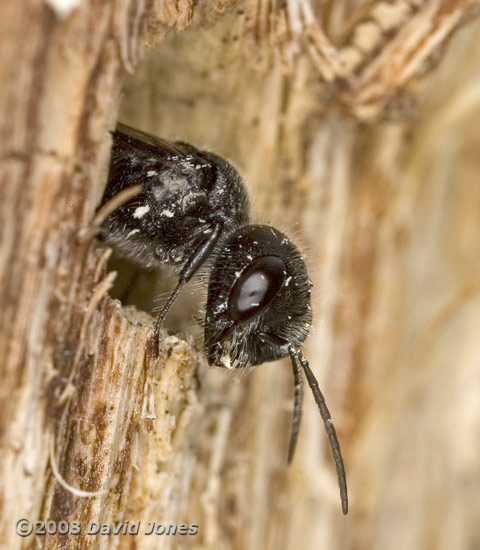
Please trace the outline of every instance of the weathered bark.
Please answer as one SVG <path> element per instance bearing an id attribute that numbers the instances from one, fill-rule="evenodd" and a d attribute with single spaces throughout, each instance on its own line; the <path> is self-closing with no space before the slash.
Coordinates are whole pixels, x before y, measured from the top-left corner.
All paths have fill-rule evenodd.
<path id="1" fill-rule="evenodd" d="M 147 22 L 161 26 L 151 10 L 131 2 L 85 3 L 65 14 L 53 10 L 64 2 L 2 2 L 1 77 L 2 242 L 1 247 L 2 314 L 1 318 L 2 394 L 0 415 L 2 431 L 1 470 L 1 545 L 7 549 L 40 545 L 78 548 L 108 546 L 116 541 L 106 536 L 85 536 L 88 521 L 112 522 L 123 516 L 130 499 L 130 478 L 144 447 L 138 436 L 155 428 L 158 451 L 171 454 L 172 419 L 179 414 L 177 399 L 184 401 L 196 358 L 187 343 L 170 338 L 171 355 L 152 362 L 147 342 L 151 325 L 136 314 L 129 320 L 120 306 L 106 295 L 113 277 L 105 271 L 106 253 L 96 252 L 84 231 L 102 191 L 109 151 L 108 129 L 113 125 L 121 80 L 146 38 Z M 15 532 L 15 522 L 20 518 L 81 521 L 83 535 L 20 538 Z M 98 498 L 83 498 L 60 486 L 52 471 L 52 461 L 66 482 L 80 491 L 102 491 Z"/>
<path id="2" fill-rule="evenodd" d="M 453 30 L 473 19 L 478 1 L 386 2 L 318 2 L 313 11 L 308 1 L 289 0 L 283 7 L 254 0 L 232 5 L 179 3 L 141 1 L 81 2 L 70 10 L 59 0 L 5 0 L 0 7 L 3 29 L 0 35 L 0 221 L 0 368 L 2 379 L 0 409 L 0 544 L 2 548 L 269 548 L 333 548 L 372 549 L 475 548 L 479 543 L 478 321 L 480 310 L 480 251 L 478 236 L 480 145 L 480 24 L 463 26 L 444 47 Z M 97 249 L 84 233 L 104 186 L 109 150 L 108 130 L 115 124 L 122 85 L 121 121 L 168 138 L 181 138 L 224 155 L 240 169 L 251 191 L 256 219 L 279 227 L 304 246 L 315 289 L 315 327 L 305 351 L 326 395 L 344 452 L 351 498 L 350 517 L 341 517 L 336 479 L 318 414 L 308 394 L 296 461 L 287 471 L 286 453 L 293 389 L 288 364 L 266 365 L 240 376 L 218 369 L 208 371 L 185 323 L 185 336 L 165 336 L 160 359 L 151 357 L 151 317 L 108 296 L 114 277 L 106 268 L 108 252 Z M 83 534 L 19 537 L 14 522 L 20 519 L 81 522 Z M 88 522 L 112 523 L 141 521 L 139 536 L 85 535 Z M 149 521 L 199 524 L 197 535 L 144 536 Z M 162 43 L 139 62 L 146 44 Z M 64 488 L 59 477 L 76 489 Z"/>

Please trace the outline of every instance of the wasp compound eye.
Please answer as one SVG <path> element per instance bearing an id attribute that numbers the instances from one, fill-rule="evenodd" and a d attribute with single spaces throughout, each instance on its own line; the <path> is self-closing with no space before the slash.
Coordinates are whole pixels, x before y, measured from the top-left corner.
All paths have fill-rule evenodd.
<path id="1" fill-rule="evenodd" d="M 276 256 L 266 256 L 257 259 L 241 273 L 230 294 L 228 305 L 228 310 L 231 317 L 235 322 L 241 322 L 250 318 L 267 307 L 270 302 L 275 298 L 283 284 L 286 274 L 286 267 L 282 259 Z"/>
<path id="2" fill-rule="evenodd" d="M 301 418 L 303 378 L 305 374 L 325 425 L 337 470 L 343 511 L 348 511 L 347 488 L 342 456 L 330 416 L 317 382 L 300 349 L 310 330 L 312 319 L 310 303 L 311 283 L 301 254 L 289 238 L 271 226 L 249 224 L 249 201 L 243 181 L 235 169 L 221 157 L 183 142 L 170 142 L 119 124 L 113 135 L 113 144 L 107 185 L 100 207 L 105 207 L 121 193 L 133 187 L 141 187 L 141 192 L 115 209 L 103 222 L 100 237 L 106 245 L 113 247 L 118 255 L 147 269 L 167 264 L 178 276 L 177 285 L 156 317 L 153 351 L 159 353 L 160 330 L 167 313 L 184 286 L 203 265 L 209 270 L 209 277 L 204 332 L 205 351 L 209 364 L 229 367 L 250 367 L 289 356 L 293 365 L 295 397 L 288 461 L 293 459 Z"/>

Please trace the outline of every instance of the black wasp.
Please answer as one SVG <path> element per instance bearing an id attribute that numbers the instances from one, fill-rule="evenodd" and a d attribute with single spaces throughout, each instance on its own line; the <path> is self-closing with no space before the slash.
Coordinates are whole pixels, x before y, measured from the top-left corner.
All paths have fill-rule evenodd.
<path id="1" fill-rule="evenodd" d="M 114 134 L 107 187 L 102 202 L 102 206 L 127 188 L 140 185 L 141 193 L 116 209 L 103 223 L 101 234 L 104 241 L 122 256 L 148 269 L 166 263 L 179 275 L 178 283 L 157 317 L 155 336 L 157 350 L 160 329 L 166 314 L 183 287 L 204 263 L 210 269 L 204 331 L 205 351 L 209 364 L 231 368 L 253 366 L 286 357 L 291 358 L 295 384 L 295 403 L 288 457 L 290 463 L 293 457 L 300 425 L 303 389 L 302 368 L 306 376 L 325 425 L 336 466 L 343 512 L 349 511 L 344 465 L 332 420 L 317 382 L 300 348 L 308 334 L 312 322 L 310 302 L 311 286 L 303 259 L 295 245 L 281 232 L 270 226 L 249 224 L 249 202 L 243 182 L 236 170 L 224 159 L 213 153 L 200 150 L 184 142 L 169 142 L 119 124 Z"/>

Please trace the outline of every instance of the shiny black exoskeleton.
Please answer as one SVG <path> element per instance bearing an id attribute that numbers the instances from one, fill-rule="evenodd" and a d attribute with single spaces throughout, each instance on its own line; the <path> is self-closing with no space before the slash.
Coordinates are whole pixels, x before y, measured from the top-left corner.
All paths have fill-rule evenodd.
<path id="1" fill-rule="evenodd" d="M 200 268 L 206 265 L 210 270 L 204 332 L 205 350 L 209 364 L 231 368 L 260 365 L 265 362 L 290 356 L 295 378 L 295 407 L 288 459 L 292 461 L 300 424 L 303 388 L 302 369 L 306 375 L 323 419 L 337 468 L 343 511 L 347 514 L 348 502 L 344 466 L 332 421 L 316 380 L 300 349 L 308 334 L 312 322 L 310 302 L 311 285 L 303 259 L 294 244 L 281 232 L 270 226 L 249 224 L 248 197 L 241 178 L 229 163 L 215 154 L 203 151 L 183 142 L 169 142 L 119 124 L 114 134 L 108 182 L 101 206 L 106 204 L 122 191 L 133 186 L 141 185 L 141 193 L 116 209 L 102 224 L 102 239 L 122 256 L 147 268 L 162 264 L 170 265 L 178 273 L 179 282 L 156 319 L 155 343 L 166 314 L 183 287 Z"/>

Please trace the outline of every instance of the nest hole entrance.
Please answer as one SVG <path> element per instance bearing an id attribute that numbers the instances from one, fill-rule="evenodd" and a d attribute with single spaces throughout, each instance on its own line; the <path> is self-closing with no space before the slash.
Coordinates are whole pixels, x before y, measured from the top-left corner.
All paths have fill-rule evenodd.
<path id="1" fill-rule="evenodd" d="M 120 257 L 114 251 L 107 265 L 108 271 L 115 271 L 117 275 L 113 285 L 109 292 L 111 297 L 120 301 L 123 306 L 134 306 L 139 310 L 147 313 L 154 317 L 166 301 L 177 283 L 177 277 L 167 269 L 159 269 L 147 270 Z M 196 291 L 197 284 L 195 280 L 187 284 L 171 308 L 164 323 L 164 329 L 176 332 L 192 332 L 197 334 L 203 322 L 203 305 L 201 297 Z"/>

